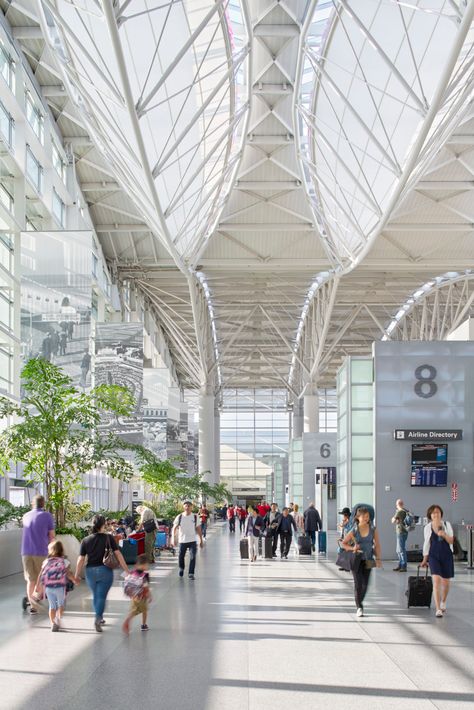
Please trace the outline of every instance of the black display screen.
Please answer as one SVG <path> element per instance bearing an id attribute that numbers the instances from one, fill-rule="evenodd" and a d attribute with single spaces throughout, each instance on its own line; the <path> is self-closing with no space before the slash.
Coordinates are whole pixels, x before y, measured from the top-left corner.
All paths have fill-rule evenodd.
<path id="1" fill-rule="evenodd" d="M 447 461 L 447 444 L 413 444 L 412 449 L 411 472 L 411 486 L 416 487 L 443 487 L 447 486 L 447 476 L 448 472 Z"/>

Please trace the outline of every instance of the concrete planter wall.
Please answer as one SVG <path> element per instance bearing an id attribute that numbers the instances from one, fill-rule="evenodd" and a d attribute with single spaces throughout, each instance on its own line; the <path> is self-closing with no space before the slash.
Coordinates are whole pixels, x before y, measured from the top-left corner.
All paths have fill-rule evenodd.
<path id="1" fill-rule="evenodd" d="M 60 534 L 56 535 L 56 539 L 62 542 L 66 556 L 70 562 L 73 573 L 75 573 L 76 565 L 80 550 L 80 543 L 77 538 L 73 535 L 66 535 Z"/>
<path id="2" fill-rule="evenodd" d="M 21 547 L 22 531 L 19 527 L 10 530 L 0 531 L 0 578 L 10 575 L 22 572 Z"/>

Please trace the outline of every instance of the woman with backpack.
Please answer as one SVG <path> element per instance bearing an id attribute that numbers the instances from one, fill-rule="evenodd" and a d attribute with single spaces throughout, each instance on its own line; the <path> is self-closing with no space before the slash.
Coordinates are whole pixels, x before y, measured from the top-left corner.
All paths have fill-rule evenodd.
<path id="1" fill-rule="evenodd" d="M 101 515 L 95 515 L 93 519 L 92 534 L 82 540 L 80 551 L 80 555 L 77 560 L 76 577 L 79 583 L 87 555 L 86 580 L 93 596 L 93 606 L 95 614 L 94 626 L 97 632 L 102 632 L 102 626 L 105 622 L 103 618 L 108 592 L 113 583 L 113 569 L 120 566 L 128 576 L 129 570 L 113 536 L 105 532 L 106 519 Z"/>
<path id="2" fill-rule="evenodd" d="M 354 554 L 351 566 L 354 582 L 355 600 L 357 611 L 357 617 L 364 617 L 363 603 L 367 590 L 372 567 L 382 567 L 381 558 L 381 550 L 378 532 L 373 524 L 370 510 L 365 507 L 359 507 L 356 514 L 356 523 L 342 541 L 341 546 Z"/>
<path id="3" fill-rule="evenodd" d="M 51 623 L 51 630 L 57 633 L 60 629 L 60 624 L 64 609 L 66 593 L 67 579 L 74 583 L 79 583 L 70 568 L 70 562 L 66 559 L 62 542 L 58 540 L 54 540 L 48 544 L 48 556 L 42 565 L 35 589 L 35 593 L 40 593 L 40 589 L 43 588 L 49 604 L 49 616 Z"/>

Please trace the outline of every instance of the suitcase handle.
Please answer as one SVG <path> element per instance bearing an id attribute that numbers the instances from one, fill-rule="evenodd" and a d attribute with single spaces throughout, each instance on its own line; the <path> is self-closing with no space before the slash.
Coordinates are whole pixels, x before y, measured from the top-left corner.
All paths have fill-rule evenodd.
<path id="1" fill-rule="evenodd" d="M 418 565 L 417 568 L 417 577 L 421 576 L 420 575 L 420 573 L 421 565 Z M 425 578 L 429 577 L 428 576 L 428 566 L 424 569 L 426 570 L 425 574 Z"/>

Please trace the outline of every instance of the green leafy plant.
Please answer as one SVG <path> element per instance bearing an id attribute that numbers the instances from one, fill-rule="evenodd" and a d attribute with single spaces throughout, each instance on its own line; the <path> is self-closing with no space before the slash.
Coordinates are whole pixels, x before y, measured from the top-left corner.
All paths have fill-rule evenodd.
<path id="1" fill-rule="evenodd" d="M 28 361 L 22 372 L 24 395 L 20 406 L 0 396 L 0 420 L 9 416 L 19 417 L 21 421 L 10 426 L 0 434 L 0 473 L 6 474 L 12 461 L 23 464 L 25 477 L 30 481 L 43 484 L 48 507 L 54 513 L 57 526 L 64 526 L 67 507 L 82 488 L 83 475 L 98 466 L 112 477 L 129 480 L 134 472 L 133 463 L 123 456 L 123 442 L 112 434 L 101 436 L 97 429 L 103 412 L 110 412 L 116 416 L 128 416 L 133 411 L 134 403 L 133 395 L 126 388 L 114 385 L 101 385 L 86 393 L 80 393 L 75 389 L 71 378 L 55 365 L 40 358 Z"/>
<path id="2" fill-rule="evenodd" d="M 74 526 L 60 526 L 56 528 L 55 533 L 57 535 L 71 535 L 75 537 L 81 542 L 83 539 L 91 533 L 91 526 L 81 528 Z"/>
<path id="3" fill-rule="evenodd" d="M 6 499 L 0 498 L 0 527 L 1 527 L 9 523 L 14 523 L 18 526 L 20 526 L 22 521 L 23 515 L 32 508 L 29 506 L 15 506 Z"/>
<path id="4" fill-rule="evenodd" d="M 186 498 L 195 501 L 199 499 L 212 499 L 218 501 L 233 497 L 231 493 L 224 484 L 210 484 L 204 480 L 205 472 L 191 476 L 185 475 L 182 471 L 175 467 L 172 461 L 158 459 L 152 451 L 140 446 L 134 446 L 136 462 L 144 481 L 155 495 L 164 494 L 176 508 Z"/>

